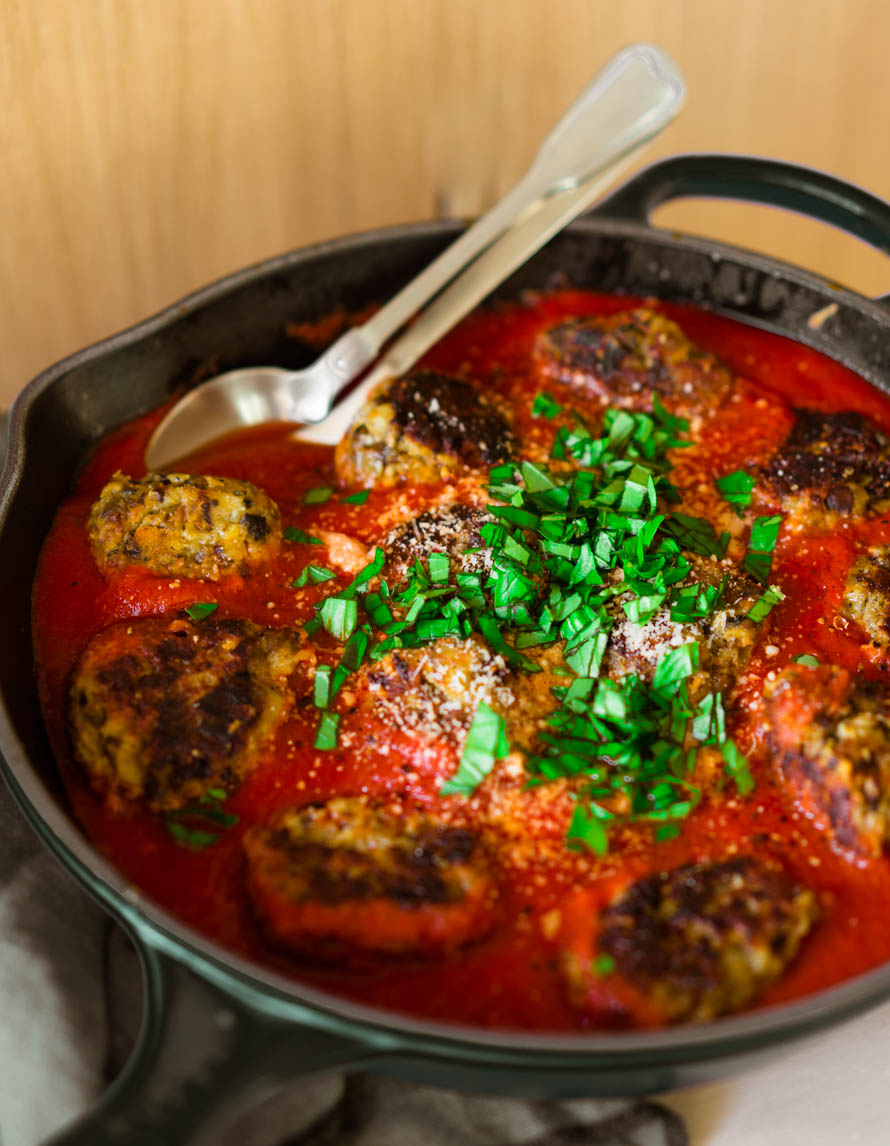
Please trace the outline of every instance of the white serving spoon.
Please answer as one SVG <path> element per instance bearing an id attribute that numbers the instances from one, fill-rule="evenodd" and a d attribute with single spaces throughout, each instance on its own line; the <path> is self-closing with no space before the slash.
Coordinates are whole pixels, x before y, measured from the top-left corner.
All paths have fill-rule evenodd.
<path id="1" fill-rule="evenodd" d="M 685 84 L 677 67 L 665 53 L 652 45 L 634 44 L 616 54 L 585 89 L 541 145 L 534 162 L 518 184 L 366 323 L 345 333 L 310 367 L 296 372 L 269 366 L 230 371 L 196 387 L 172 407 L 153 433 L 146 451 L 146 468 L 156 471 L 212 440 L 240 428 L 273 420 L 304 424 L 299 437 L 330 444 L 336 443 L 377 382 L 408 370 L 424 352 L 546 242 L 593 203 L 627 166 L 638 151 L 674 119 L 685 101 Z M 374 362 L 378 363 L 343 402 L 334 406 L 337 396 Z M 426 305 L 427 309 L 380 359 L 385 346 Z"/>

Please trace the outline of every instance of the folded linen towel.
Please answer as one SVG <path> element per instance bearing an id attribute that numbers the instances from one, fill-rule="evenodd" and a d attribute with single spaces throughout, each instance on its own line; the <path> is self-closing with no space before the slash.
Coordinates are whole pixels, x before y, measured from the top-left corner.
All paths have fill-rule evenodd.
<path id="1" fill-rule="evenodd" d="M 141 990 L 138 960 L 123 932 L 78 887 L 29 830 L 4 785 L 0 784 L 0 1101 L 0 1143 L 4 1146 L 34 1146 L 91 1106 L 126 1061 L 138 1028 Z M 433 1146 L 686 1146 L 687 1138 L 680 1118 L 657 1103 L 597 1100 L 531 1102 L 465 1095 L 368 1075 L 344 1079 L 326 1077 L 292 1084 L 227 1128 L 218 1146 Z"/>

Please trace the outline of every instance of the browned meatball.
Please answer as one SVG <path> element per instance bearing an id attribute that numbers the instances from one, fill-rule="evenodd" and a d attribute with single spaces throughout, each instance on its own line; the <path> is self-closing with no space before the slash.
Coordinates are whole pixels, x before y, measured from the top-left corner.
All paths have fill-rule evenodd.
<path id="1" fill-rule="evenodd" d="M 764 689 L 764 702 L 769 736 L 796 802 L 828 835 L 833 848 L 845 855 L 877 857 L 890 842 L 890 699 L 883 685 L 858 679 L 845 669 L 830 665 L 815 667 L 793 665 L 780 672 Z"/>
<path id="2" fill-rule="evenodd" d="M 269 934 L 288 948 L 312 958 L 351 962 L 362 951 L 407 956 L 438 956 L 483 936 L 493 926 L 496 886 L 477 838 L 462 828 L 444 826 L 418 812 L 356 798 L 339 797 L 321 805 L 283 812 L 270 826 L 252 829 L 245 838 L 249 886 L 254 905 Z"/>
<path id="3" fill-rule="evenodd" d="M 481 471 L 508 459 L 515 445 L 505 418 L 468 383 L 452 375 L 420 370 L 384 383 L 361 411 L 337 447 L 335 457 L 337 475 L 341 484 L 386 487 L 405 482 L 438 482 L 468 471 Z"/>
<path id="4" fill-rule="evenodd" d="M 786 442 L 765 467 L 760 484 L 762 492 L 797 523 L 805 527 L 829 527 L 842 517 L 860 517 L 886 510 L 890 504 L 890 443 L 884 434 L 862 414 L 854 412 L 827 413 L 806 409 L 795 411 L 795 424 Z"/>
<path id="5" fill-rule="evenodd" d="M 443 741 L 460 749 L 480 703 L 484 702 L 503 715 L 514 701 L 511 686 L 512 674 L 502 657 L 479 637 L 466 638 L 444 637 L 415 648 L 395 649 L 376 662 L 363 664 L 356 681 L 361 706 L 376 718 L 395 728 L 428 741 Z"/>
<path id="6" fill-rule="evenodd" d="M 709 415 L 724 401 L 733 382 L 730 372 L 716 357 L 693 344 L 676 323 L 659 313 L 644 307 L 612 315 L 569 318 L 546 330 L 537 341 L 536 354 L 542 376 L 612 405 L 632 410 L 651 411 L 655 394 L 671 414 L 688 418 Z"/>
<path id="7" fill-rule="evenodd" d="M 556 704 L 552 689 L 557 684 L 565 685 L 565 677 L 554 675 L 553 668 L 562 665 L 562 645 L 525 651 L 542 669 L 531 674 L 507 664 L 480 636 L 466 638 L 444 637 L 418 647 L 394 650 L 375 663 L 363 666 L 357 677 L 357 690 L 360 708 L 371 717 L 420 740 L 449 746 L 459 755 L 481 701 L 503 718 L 509 747 L 530 750 Z M 372 742 L 376 734 L 368 729 Z"/>
<path id="8" fill-rule="evenodd" d="M 755 642 L 763 628 L 746 615 L 761 595 L 762 587 L 731 561 L 724 561 L 687 554 L 692 571 L 682 584 L 724 585 L 715 611 L 703 619 L 687 622 L 671 620 L 670 608 L 666 605 L 657 611 L 650 620 L 641 625 L 629 621 L 622 607 L 623 598 L 616 599 L 609 607 L 615 619 L 603 664 L 603 672 L 617 681 L 634 673 L 647 682 L 652 680 L 658 662 L 673 648 L 692 642 L 699 644 L 699 672 L 689 683 L 690 697 L 714 690 L 731 691 L 747 668 Z"/>
<path id="9" fill-rule="evenodd" d="M 890 547 L 882 546 L 872 549 L 855 561 L 848 576 L 844 590 L 843 605 L 844 614 L 862 628 L 876 647 L 883 648 L 890 644 Z"/>
<path id="10" fill-rule="evenodd" d="M 396 526 L 381 542 L 387 558 L 384 574 L 391 588 L 406 577 L 410 568 L 418 560 L 425 566 L 430 553 L 443 553 L 449 557 L 451 581 L 457 573 L 479 573 L 486 575 L 491 571 L 492 551 L 483 541 L 480 531 L 483 525 L 496 522 L 496 518 L 484 509 L 460 504 L 452 504 L 433 508 Z"/>
<path id="11" fill-rule="evenodd" d="M 793 883 L 778 869 L 747 855 L 715 863 L 689 864 L 640 879 L 617 897 L 600 915 L 598 943 L 599 954 L 613 959 L 615 973 L 630 981 L 668 1021 L 706 1021 L 747 1006 L 785 971 L 819 914 L 816 899 L 809 889 Z"/>
<path id="12" fill-rule="evenodd" d="M 280 546 L 281 522 L 277 505 L 259 489 L 246 481 L 200 475 L 174 474 L 150 474 L 136 481 L 118 472 L 104 487 L 89 516 L 88 529 L 93 552 L 100 567 L 109 572 L 136 564 L 161 575 L 216 580 L 230 573 L 244 574 L 274 556 Z"/>
<path id="13" fill-rule="evenodd" d="M 76 755 L 95 788 L 112 808 L 129 800 L 142 801 L 154 812 L 178 808 L 218 786 L 230 792 L 253 767 L 265 740 L 285 717 L 291 701 L 285 684 L 298 659 L 299 639 L 293 631 L 264 629 L 242 619 L 211 619 L 195 623 L 184 617 L 135 619 L 117 624 L 96 636 L 85 649 L 74 671 L 70 693 L 70 718 Z"/>

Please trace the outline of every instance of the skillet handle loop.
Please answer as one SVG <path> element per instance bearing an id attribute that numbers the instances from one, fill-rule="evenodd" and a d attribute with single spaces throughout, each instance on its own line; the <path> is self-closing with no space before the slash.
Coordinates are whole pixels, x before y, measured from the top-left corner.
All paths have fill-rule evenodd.
<path id="1" fill-rule="evenodd" d="M 654 163 L 633 176 L 598 207 L 595 213 L 610 218 L 649 222 L 656 207 L 675 199 L 688 197 L 733 199 L 786 208 L 838 227 L 884 253 L 890 254 L 890 203 L 851 183 L 816 169 L 772 159 L 725 154 L 692 154 L 673 157 Z"/>
<path id="2" fill-rule="evenodd" d="M 370 1057 L 366 1049 L 338 1034 L 311 1027 L 296 1028 L 293 1022 L 256 1009 L 246 996 L 239 998 L 134 936 L 142 960 L 144 991 L 144 1014 L 138 1044 L 122 1072 L 95 1107 L 80 1120 L 53 1137 L 45 1146 L 190 1146 L 214 1146 L 227 1124 L 242 1110 L 291 1079 L 355 1066 Z"/>

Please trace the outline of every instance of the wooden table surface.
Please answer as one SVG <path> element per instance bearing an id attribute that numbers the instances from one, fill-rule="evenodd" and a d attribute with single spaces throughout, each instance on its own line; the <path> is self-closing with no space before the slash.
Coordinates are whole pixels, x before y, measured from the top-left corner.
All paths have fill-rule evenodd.
<path id="1" fill-rule="evenodd" d="M 644 38 L 663 45 L 683 67 L 691 91 L 687 109 L 650 152 L 650 157 L 689 150 L 728 150 L 778 156 L 822 167 L 890 197 L 890 161 L 886 120 L 890 99 L 890 4 L 876 0 L 530 0 L 5 0 L 0 7 L 0 341 L 0 404 L 44 365 L 145 315 L 227 271 L 315 240 L 386 223 L 479 212 L 519 176 L 540 138 L 606 58 L 626 42 Z M 686 230 L 717 235 L 791 259 L 871 293 L 890 289 L 888 260 L 823 226 L 764 208 L 686 202 L 663 209 L 658 221 Z"/>

